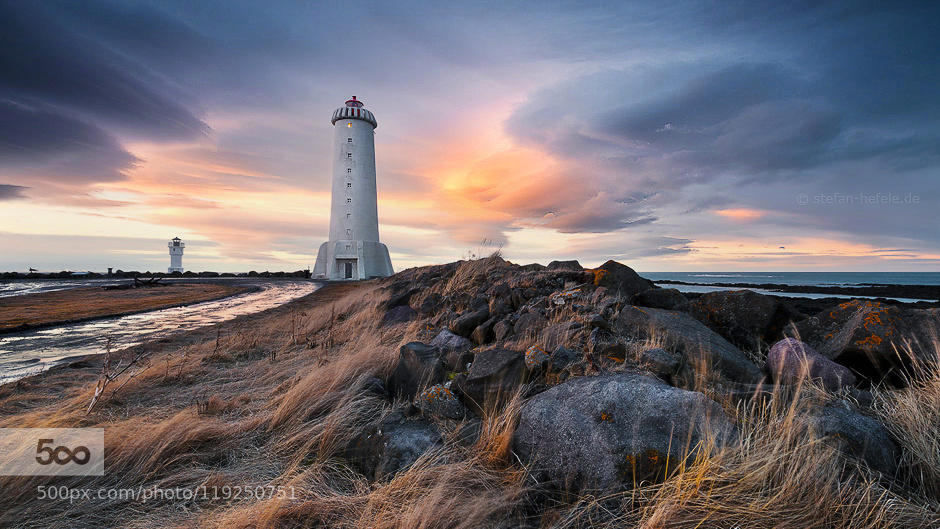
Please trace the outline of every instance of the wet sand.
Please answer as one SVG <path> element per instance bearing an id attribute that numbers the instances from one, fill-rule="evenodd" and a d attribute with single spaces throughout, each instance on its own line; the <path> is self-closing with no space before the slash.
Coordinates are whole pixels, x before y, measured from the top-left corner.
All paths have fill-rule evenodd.
<path id="1" fill-rule="evenodd" d="M 253 287 L 216 283 L 175 283 L 157 287 L 110 290 L 98 287 L 82 288 L 0 298 L 0 334 L 33 329 L 162 309 L 219 299 L 251 291 Z"/>

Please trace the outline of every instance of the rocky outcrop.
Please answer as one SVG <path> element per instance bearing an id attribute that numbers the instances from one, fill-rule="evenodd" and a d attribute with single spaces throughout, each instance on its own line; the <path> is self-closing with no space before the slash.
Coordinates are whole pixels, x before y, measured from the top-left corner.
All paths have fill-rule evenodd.
<path id="1" fill-rule="evenodd" d="M 782 302 L 775 298 L 746 290 L 720 291 L 706 293 L 690 303 L 689 310 L 690 314 L 734 344 L 752 350 L 756 350 L 766 343 L 772 343 L 778 339 L 790 318 L 790 314 Z"/>
<path id="2" fill-rule="evenodd" d="M 708 362 L 713 370 L 729 381 L 741 383 L 758 383 L 763 377 L 761 370 L 736 347 L 697 320 L 685 313 L 658 309 L 627 306 L 622 309 L 615 322 L 615 326 L 620 332 L 636 338 L 645 339 L 655 335 L 663 338 L 671 347 L 681 351 L 683 355 L 685 368 L 689 368 L 690 363 Z"/>
<path id="3" fill-rule="evenodd" d="M 857 380 L 850 370 L 824 357 L 807 344 L 792 338 L 786 338 L 773 345 L 767 357 L 767 369 L 774 381 L 780 384 L 796 384 L 806 377 L 819 382 L 826 388 L 833 391 L 838 390 L 845 386 L 853 386 Z"/>
<path id="4" fill-rule="evenodd" d="M 656 379 L 635 374 L 614 374 L 595 377 L 575 378 L 537 395 L 523 406 L 513 438 L 513 448 L 522 461 L 527 463 L 539 478 L 560 488 L 577 491 L 611 491 L 640 480 L 661 478 L 667 465 L 671 468 L 709 438 L 720 443 L 733 435 L 734 427 L 719 406 L 702 394 L 674 388 Z"/>

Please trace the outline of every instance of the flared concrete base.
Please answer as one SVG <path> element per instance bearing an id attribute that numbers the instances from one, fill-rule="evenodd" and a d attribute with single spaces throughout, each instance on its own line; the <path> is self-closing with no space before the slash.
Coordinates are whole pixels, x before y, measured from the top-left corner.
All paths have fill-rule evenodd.
<path id="1" fill-rule="evenodd" d="M 387 246 L 380 242 L 365 241 L 339 240 L 325 242 L 320 246 L 313 272 L 313 277 L 334 280 L 350 280 L 367 279 L 375 277 L 386 277 L 394 274 Z"/>

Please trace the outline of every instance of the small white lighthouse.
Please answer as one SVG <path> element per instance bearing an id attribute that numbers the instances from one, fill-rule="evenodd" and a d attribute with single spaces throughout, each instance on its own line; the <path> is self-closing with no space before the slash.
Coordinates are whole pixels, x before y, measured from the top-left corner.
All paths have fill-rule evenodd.
<path id="1" fill-rule="evenodd" d="M 336 280 L 351 280 L 390 276 L 394 273 L 387 248 L 379 239 L 377 208 L 377 197 L 374 134 L 377 122 L 373 114 L 363 107 L 363 103 L 354 96 L 334 112 L 332 118 L 334 129 L 331 214 L 329 240 L 320 246 L 313 273 L 314 277 L 318 277 Z"/>
<path id="2" fill-rule="evenodd" d="M 185 245 L 179 237 L 174 237 L 168 244 L 170 259 L 170 265 L 168 269 L 168 273 L 178 272 L 182 273 L 184 270 L 182 264 L 182 256 L 184 251 Z"/>

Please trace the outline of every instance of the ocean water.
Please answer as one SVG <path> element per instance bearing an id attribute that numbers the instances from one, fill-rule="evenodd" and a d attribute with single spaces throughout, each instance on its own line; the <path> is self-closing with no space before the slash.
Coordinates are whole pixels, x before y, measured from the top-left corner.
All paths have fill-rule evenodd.
<path id="1" fill-rule="evenodd" d="M 654 281 L 672 280 L 692 283 L 707 284 L 724 283 L 781 284 L 801 286 L 853 286 L 867 284 L 926 285 L 940 285 L 940 272 L 638 272 L 641 276 Z"/>

